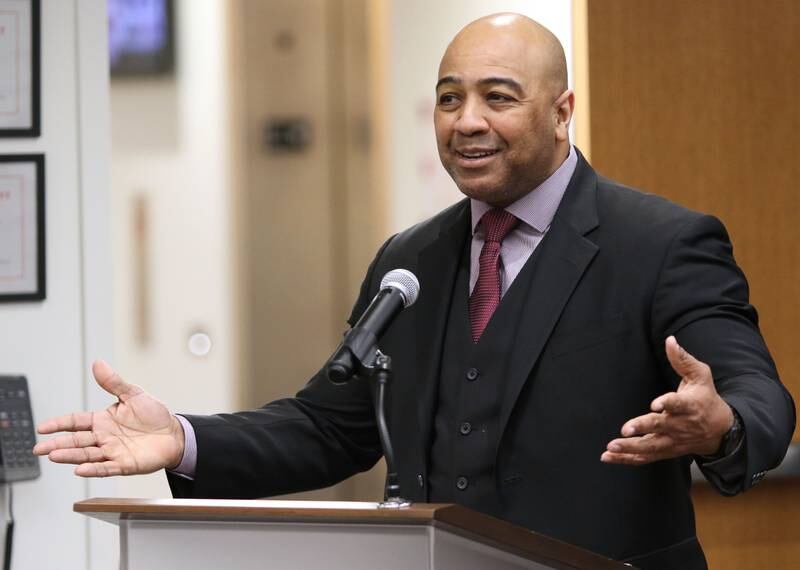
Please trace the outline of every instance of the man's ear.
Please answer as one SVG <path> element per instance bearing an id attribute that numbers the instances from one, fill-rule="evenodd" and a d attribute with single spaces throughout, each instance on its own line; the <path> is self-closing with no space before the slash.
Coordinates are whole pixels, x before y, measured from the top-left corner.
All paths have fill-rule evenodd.
<path id="1" fill-rule="evenodd" d="M 569 126 L 573 115 L 575 98 L 572 90 L 567 89 L 558 97 L 554 103 L 555 117 L 555 129 L 556 139 L 560 141 L 568 141 L 568 136 Z"/>

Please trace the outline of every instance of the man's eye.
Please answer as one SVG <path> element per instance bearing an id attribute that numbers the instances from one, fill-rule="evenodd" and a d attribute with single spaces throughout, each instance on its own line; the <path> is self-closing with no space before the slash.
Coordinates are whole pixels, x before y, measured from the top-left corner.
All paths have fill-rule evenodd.
<path id="1" fill-rule="evenodd" d="M 490 101 L 501 102 L 505 102 L 512 101 L 511 97 L 504 94 L 495 92 L 488 93 L 487 99 Z"/>
<path id="2" fill-rule="evenodd" d="M 449 105 L 454 104 L 457 100 L 456 96 L 452 94 L 443 94 L 439 96 L 438 103 L 441 105 Z"/>

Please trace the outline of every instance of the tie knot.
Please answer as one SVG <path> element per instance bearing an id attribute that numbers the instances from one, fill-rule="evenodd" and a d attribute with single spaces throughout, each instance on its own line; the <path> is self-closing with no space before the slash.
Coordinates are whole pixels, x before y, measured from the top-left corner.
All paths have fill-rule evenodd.
<path id="1" fill-rule="evenodd" d="M 500 243 L 506 236 L 517 224 L 519 220 L 512 214 L 502 209 L 494 208 L 485 213 L 481 219 L 481 223 L 484 229 L 486 242 L 495 242 Z"/>

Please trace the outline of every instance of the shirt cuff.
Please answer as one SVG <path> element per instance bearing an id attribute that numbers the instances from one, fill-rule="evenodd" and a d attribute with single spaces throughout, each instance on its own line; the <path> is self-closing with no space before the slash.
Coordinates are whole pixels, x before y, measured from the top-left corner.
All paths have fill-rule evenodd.
<path id="1" fill-rule="evenodd" d="M 184 452 L 180 463 L 176 468 L 168 471 L 173 474 L 190 480 L 194 480 L 196 470 L 197 456 L 197 447 L 196 436 L 192 425 L 187 419 L 180 415 L 176 414 L 175 417 L 181 424 L 184 434 Z"/>

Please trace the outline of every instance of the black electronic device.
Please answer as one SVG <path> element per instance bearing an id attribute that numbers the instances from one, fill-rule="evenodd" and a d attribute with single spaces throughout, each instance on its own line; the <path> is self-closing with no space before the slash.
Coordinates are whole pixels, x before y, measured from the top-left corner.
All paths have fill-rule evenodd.
<path id="1" fill-rule="evenodd" d="M 35 443 L 35 434 L 32 415 L 30 396 L 26 378 L 22 376 L 0 376 L 0 483 L 12 482 L 33 479 L 37 478 L 40 474 L 39 458 L 32 453 L 32 449 Z"/>

